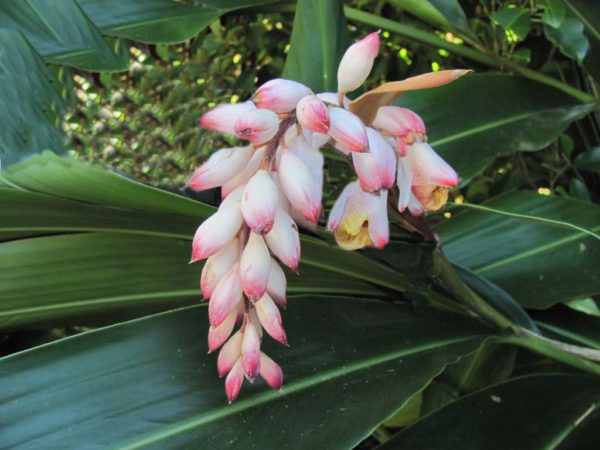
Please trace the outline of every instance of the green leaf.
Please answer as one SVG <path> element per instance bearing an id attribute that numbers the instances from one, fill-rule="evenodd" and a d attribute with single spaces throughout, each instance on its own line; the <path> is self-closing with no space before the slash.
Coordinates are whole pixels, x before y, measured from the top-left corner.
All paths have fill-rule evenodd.
<path id="1" fill-rule="evenodd" d="M 453 27 L 460 30 L 468 30 L 467 20 L 465 14 L 457 0 L 391 0 L 390 3 L 396 7 L 404 10 L 428 23 L 438 26 L 444 29 L 449 27 Z"/>
<path id="2" fill-rule="evenodd" d="M 516 324 L 536 333 L 539 333 L 537 326 L 518 302 L 505 291 L 488 280 L 471 271 L 459 266 L 454 265 L 455 269 L 464 282 L 499 312 Z"/>
<path id="3" fill-rule="evenodd" d="M 398 434 L 377 449 L 417 448 L 429 450 L 455 448 L 463 450 L 526 449 L 530 450 L 561 449 L 592 449 L 597 441 L 597 431 L 600 424 L 600 384 L 597 378 L 587 376 L 560 374 L 549 374 L 516 378 L 464 397 L 436 412 Z"/>
<path id="4" fill-rule="evenodd" d="M 289 51 L 283 73 L 283 77 L 301 82 L 316 92 L 327 91 L 337 91 L 337 70 L 339 62 L 347 46 L 348 41 L 345 18 L 341 1 L 337 0 L 326 1 L 314 0 L 304 0 L 297 3 Z"/>
<path id="5" fill-rule="evenodd" d="M 534 318 L 542 330 L 552 338 L 570 342 L 576 345 L 600 349 L 600 318 L 595 316 L 583 313 L 561 305 L 558 305 L 548 310 L 536 312 Z"/>
<path id="6" fill-rule="evenodd" d="M 168 0 L 146 0 L 142 2 L 127 0 L 78 0 L 81 7 L 103 34 L 125 38 L 148 43 L 173 43 L 185 41 L 197 35 L 224 12 L 214 8 L 197 6 Z M 237 7 L 238 5 L 231 4 L 222 7 Z M 246 3 L 255 4 L 262 2 L 255 1 Z M 219 7 L 222 2 L 214 2 Z"/>
<path id="7" fill-rule="evenodd" d="M 569 191 L 569 195 L 579 200 L 591 202 L 591 196 L 589 190 L 584 182 L 577 178 L 572 178 L 570 181 Z"/>
<path id="8" fill-rule="evenodd" d="M 560 51 L 565 55 L 575 60 L 581 64 L 587 53 L 589 48 L 589 42 L 584 33 L 584 26 L 582 22 L 576 18 L 566 17 L 558 28 L 553 28 L 548 26 L 544 26 L 544 31 L 547 38 L 559 47 Z"/>
<path id="9" fill-rule="evenodd" d="M 578 155 L 575 160 L 575 165 L 577 169 L 599 173 L 600 173 L 600 147 L 595 147 Z"/>
<path id="10" fill-rule="evenodd" d="M 39 55 L 19 32 L 0 29 L 0 106 L 0 122 L 2 126 L 0 133 L 0 168 L 5 169 L 10 165 L 31 154 L 36 153 L 45 148 L 51 148 L 59 152 L 63 147 L 63 139 L 60 131 L 56 128 L 64 103 L 53 86 L 56 81 Z"/>
<path id="11" fill-rule="evenodd" d="M 590 43 L 590 48 L 583 62 L 584 66 L 593 77 L 597 83 L 600 83 L 600 11 L 596 4 L 587 0 L 563 0 L 572 14 L 584 24 L 585 28 L 585 33 Z"/>
<path id="12" fill-rule="evenodd" d="M 466 318 L 430 310 L 417 315 L 410 307 L 347 298 L 307 297 L 291 302 L 283 321 L 292 347 L 286 348 L 267 342 L 265 351 L 284 367 L 285 383 L 282 391 L 270 391 L 261 380 L 245 386 L 237 402 L 228 406 L 223 390 L 223 380 L 217 377 L 214 369 L 216 355 L 206 355 L 207 312 L 202 308 L 189 308 L 86 333 L 0 360 L 0 371 L 3 375 L 0 409 L 3 419 L 3 444 L 9 447 L 22 445 L 44 448 L 80 446 L 82 442 L 93 442 L 98 446 L 116 448 L 168 447 L 195 448 L 200 441 L 205 448 L 222 448 L 232 444 L 237 448 L 329 448 L 333 441 L 338 448 L 351 448 L 371 433 L 376 426 L 400 408 L 413 394 L 421 389 L 450 362 L 475 349 L 489 335 L 486 329 Z M 44 402 L 43 420 L 38 416 L 40 401 Z"/>
<path id="13" fill-rule="evenodd" d="M 537 309 L 546 308 L 558 302 L 573 300 L 600 292 L 600 273 L 595 269 L 600 255 L 600 241 L 588 233 L 598 234 L 600 230 L 600 207 L 573 199 L 538 195 L 533 192 L 524 191 L 507 194 L 487 202 L 483 206 L 510 214 L 525 215 L 555 222 L 565 222 L 588 232 L 581 231 L 572 227 L 561 227 L 531 220 L 527 220 L 481 211 L 466 211 L 439 225 L 435 230 L 440 236 L 444 250 L 451 260 L 485 277 L 505 290 L 524 306 Z"/>
<path id="14" fill-rule="evenodd" d="M 49 2 L 45 0 L 5 0 L 0 3 L 0 28 L 16 30 L 21 32 L 38 52 L 48 61 L 57 64 L 64 64 L 88 71 L 104 71 L 127 70 L 127 61 L 121 58 L 111 50 L 98 31 L 82 11 L 78 4 L 75 0 L 62 0 L 58 2 Z"/>
<path id="15" fill-rule="evenodd" d="M 401 96 L 395 103 L 409 108 L 421 115 L 426 123 L 430 143 L 458 172 L 464 183 L 480 172 L 498 156 L 518 151 L 534 151 L 542 149 L 554 141 L 570 123 L 584 116 L 593 109 L 593 103 L 581 103 L 572 97 L 546 85 L 532 81 L 505 75 L 482 74 L 466 76 L 450 84 L 433 89 L 409 92 Z"/>
<path id="16" fill-rule="evenodd" d="M 520 40 L 524 40 L 527 36 L 531 28 L 530 10 L 528 8 L 518 7 L 506 6 L 491 15 L 492 19 L 500 24 L 504 28 L 512 31 L 517 35 Z"/>
<path id="17" fill-rule="evenodd" d="M 568 302 L 566 302 L 565 305 L 572 309 L 586 314 L 595 316 L 600 317 L 600 309 L 596 303 L 592 298 L 585 298 L 581 299 L 575 300 Z"/>
<path id="18" fill-rule="evenodd" d="M 543 0 L 539 3 L 544 7 L 544 11 L 542 15 L 542 19 L 543 23 L 551 27 L 555 28 L 559 28 L 566 16 L 566 8 L 565 4 L 563 0 Z"/>

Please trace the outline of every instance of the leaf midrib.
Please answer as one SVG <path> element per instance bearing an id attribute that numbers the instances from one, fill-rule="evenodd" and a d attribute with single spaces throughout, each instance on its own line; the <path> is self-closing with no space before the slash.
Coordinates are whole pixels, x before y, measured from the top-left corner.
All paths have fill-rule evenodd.
<path id="1" fill-rule="evenodd" d="M 345 366 L 327 370 L 286 385 L 281 391 L 287 395 L 295 393 L 316 385 L 374 366 L 386 363 L 398 358 L 415 355 L 421 352 L 443 349 L 448 346 L 474 340 L 482 336 L 476 335 L 465 337 L 453 338 L 433 343 L 428 343 L 415 346 L 409 349 L 404 349 L 354 362 Z M 208 414 L 201 415 L 184 421 L 178 425 L 171 426 L 167 429 L 156 433 L 151 433 L 145 438 L 138 441 L 114 448 L 121 450 L 131 450 L 154 444 L 170 437 L 193 429 L 206 424 L 244 411 L 259 405 L 270 402 L 280 397 L 279 391 L 266 391 L 249 399 L 240 401 L 217 409 Z"/>

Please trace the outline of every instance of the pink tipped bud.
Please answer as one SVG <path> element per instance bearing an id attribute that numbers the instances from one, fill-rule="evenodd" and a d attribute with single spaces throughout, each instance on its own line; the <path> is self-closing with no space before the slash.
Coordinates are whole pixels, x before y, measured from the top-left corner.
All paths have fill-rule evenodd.
<path id="1" fill-rule="evenodd" d="M 232 104 L 221 104 L 206 113 L 199 119 L 199 123 L 202 127 L 217 131 L 234 134 L 234 125 L 238 118 L 247 113 L 256 109 L 255 105 L 251 102 L 244 102 L 246 103 Z"/>
<path id="2" fill-rule="evenodd" d="M 267 291 L 271 298 L 279 305 L 284 308 L 286 307 L 287 303 L 286 294 L 287 286 L 287 282 L 285 274 L 277 262 L 271 257 L 271 267 L 267 289 Z"/>
<path id="3" fill-rule="evenodd" d="M 309 144 L 308 140 L 300 136 L 292 140 L 289 147 L 289 150 L 302 160 L 307 166 L 313 176 L 314 181 L 318 187 L 318 191 L 322 191 L 323 181 L 323 174 L 324 158 L 318 147 L 315 147 Z M 320 197 L 323 194 L 319 194 Z"/>
<path id="4" fill-rule="evenodd" d="M 320 184 L 313 176 L 309 167 L 297 156 L 292 152 L 286 149 L 282 153 L 279 165 L 280 182 L 283 190 L 292 207 L 297 210 L 303 215 L 305 219 L 312 223 L 317 223 L 321 208 L 321 200 L 322 192 L 320 188 Z M 301 136 L 296 139 L 305 139 Z"/>
<path id="5" fill-rule="evenodd" d="M 265 330 L 272 338 L 285 345 L 287 345 L 287 338 L 282 323 L 282 317 L 276 305 L 267 293 L 255 304 L 256 311 L 261 324 Z"/>
<path id="6" fill-rule="evenodd" d="M 334 140 L 350 151 L 357 152 L 364 152 L 368 147 L 368 139 L 365 127 L 361 119 L 349 111 L 338 107 L 329 108 L 330 126 L 329 134 Z"/>
<path id="7" fill-rule="evenodd" d="M 192 244 L 192 256 L 191 263 L 213 255 L 222 249 L 234 238 L 242 224 L 243 220 L 239 204 L 234 204 L 229 207 L 221 208 L 214 214 L 204 221 L 198 228 L 194 236 Z"/>
<path id="8" fill-rule="evenodd" d="M 219 353 L 217 361 L 217 370 L 220 378 L 226 375 L 240 358 L 241 354 L 241 346 L 243 338 L 243 335 L 239 330 L 224 344 Z"/>
<path id="9" fill-rule="evenodd" d="M 426 134 L 425 126 L 422 119 L 417 114 L 410 110 L 405 108 L 394 106 L 383 106 L 378 109 L 373 125 L 374 127 L 382 130 L 390 135 L 400 138 L 399 144 L 399 154 L 405 154 L 402 143 L 407 144 L 422 140 Z"/>
<path id="10" fill-rule="evenodd" d="M 279 78 L 268 81 L 259 87 L 252 99 L 258 108 L 264 108 L 279 113 L 285 113 L 293 110 L 301 99 L 311 93 L 310 89 L 298 82 Z"/>
<path id="11" fill-rule="evenodd" d="M 249 179 L 256 173 L 264 159 L 266 150 L 266 146 L 257 149 L 254 153 L 244 169 L 242 170 L 235 176 L 224 183 L 221 188 L 221 194 L 222 198 L 227 198 L 231 192 L 232 192 L 240 186 L 248 182 Z"/>
<path id="12" fill-rule="evenodd" d="M 259 374 L 260 366 L 260 339 L 257 330 L 252 322 L 247 322 L 244 328 L 241 350 L 242 358 L 242 367 L 245 374 L 252 382 Z"/>
<path id="13" fill-rule="evenodd" d="M 386 141 L 380 133 L 372 128 L 367 128 L 367 133 L 369 141 L 369 145 L 370 153 L 374 160 L 381 188 L 385 189 L 389 189 L 395 184 L 396 178 L 396 156 L 391 146 Z"/>
<path id="14" fill-rule="evenodd" d="M 263 235 L 270 232 L 273 226 L 277 209 L 279 205 L 279 197 L 277 187 L 266 170 L 261 169 L 249 180 L 244 189 L 241 204 L 241 209 L 244 219 L 250 228 L 256 233 Z"/>
<path id="15" fill-rule="evenodd" d="M 379 51 L 380 41 L 378 32 L 374 32 L 349 47 L 343 56 L 338 68 L 338 92 L 350 92 L 361 86 L 368 76 L 372 68 L 375 59 Z"/>
<path id="16" fill-rule="evenodd" d="M 422 142 L 417 142 L 409 148 L 407 158 L 413 173 L 413 186 L 431 184 L 446 187 L 455 187 L 459 181 L 458 175 L 450 165 L 445 161 L 433 150 L 429 144 Z"/>
<path id="17" fill-rule="evenodd" d="M 309 95 L 301 99 L 296 108 L 297 119 L 303 128 L 318 133 L 327 133 L 329 129 L 329 117 L 326 105 L 315 95 Z"/>
<path id="18" fill-rule="evenodd" d="M 250 235 L 242 254 L 240 262 L 240 273 L 243 291 L 252 302 L 259 300 L 266 293 L 271 267 L 271 259 L 268 248 L 262 236 L 251 231 Z"/>
<path id="19" fill-rule="evenodd" d="M 373 196 L 369 194 L 364 195 L 371 197 L 372 202 L 368 222 L 368 233 L 374 247 L 381 249 L 389 242 L 389 225 L 387 211 L 387 205 L 388 191 L 384 190 L 380 192 L 378 196 Z"/>
<path id="20" fill-rule="evenodd" d="M 200 283 L 201 288 L 204 298 L 210 298 L 214 289 L 218 283 L 227 273 L 239 259 L 240 252 L 239 247 L 239 239 L 234 238 L 221 250 L 207 259 L 202 271 Z"/>
<path id="21" fill-rule="evenodd" d="M 279 123 L 279 118 L 276 113 L 266 109 L 259 109 L 245 113 L 234 123 L 234 132 L 239 138 L 248 140 L 254 145 L 260 145 L 270 140 L 277 134 Z"/>
<path id="22" fill-rule="evenodd" d="M 237 310 L 233 310 L 221 324 L 217 327 L 210 326 L 208 334 L 208 341 L 209 353 L 211 353 L 218 348 L 228 339 L 232 332 L 236 321 L 237 314 Z"/>
<path id="23" fill-rule="evenodd" d="M 239 265 L 235 264 L 229 271 L 221 281 L 216 285 L 209 303 L 208 313 L 210 326 L 218 327 L 227 317 L 231 312 L 235 310 L 242 298 L 242 291 L 241 282 L 239 274 Z"/>
<path id="24" fill-rule="evenodd" d="M 348 200 L 352 197 L 357 195 L 360 190 L 358 182 L 355 181 L 347 184 L 335 202 L 333 208 L 331 209 L 326 228 L 330 231 L 335 231 L 343 221 L 346 213 L 346 207 Z"/>
<path id="25" fill-rule="evenodd" d="M 353 167 L 359 179 L 361 189 L 366 192 L 377 192 L 382 188 L 382 184 L 378 169 L 377 163 L 374 157 L 371 153 L 352 153 Z"/>
<path id="26" fill-rule="evenodd" d="M 226 378 L 225 385 L 225 390 L 229 403 L 233 402 L 238 396 L 242 386 L 244 378 L 244 373 L 242 367 L 242 360 L 238 359 Z"/>
<path id="27" fill-rule="evenodd" d="M 212 154 L 206 162 L 195 170 L 186 186 L 195 190 L 207 190 L 222 185 L 243 170 L 251 159 L 253 152 L 252 147 L 236 147 L 230 148 L 222 149 Z"/>
<path id="28" fill-rule="evenodd" d="M 296 272 L 300 259 L 300 243 L 298 229 L 296 225 L 288 214 L 281 209 L 278 209 L 276 216 L 274 225 L 272 229 L 265 237 L 266 242 L 273 254 L 284 264 Z"/>
<path id="29" fill-rule="evenodd" d="M 260 357 L 260 375 L 271 388 L 276 390 L 281 388 L 283 384 L 283 373 L 281 367 L 265 354 L 261 352 Z"/>
<path id="30" fill-rule="evenodd" d="M 399 212 L 403 212 L 408 206 L 412 196 L 412 188 L 413 174 L 407 157 L 399 157 L 397 165 L 397 184 L 399 192 L 398 205 Z"/>

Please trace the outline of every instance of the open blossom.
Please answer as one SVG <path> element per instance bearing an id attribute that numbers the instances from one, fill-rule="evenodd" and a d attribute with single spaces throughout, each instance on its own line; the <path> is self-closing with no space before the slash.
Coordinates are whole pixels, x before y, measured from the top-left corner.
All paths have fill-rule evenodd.
<path id="1" fill-rule="evenodd" d="M 372 33 L 350 47 L 343 57 L 338 70 L 338 92 L 313 93 L 309 88 L 295 81 L 278 78 L 264 83 L 248 102 L 232 105 L 219 105 L 199 118 L 205 128 L 234 135 L 248 141 L 249 145 L 218 150 L 194 172 L 186 186 L 197 191 L 220 187 L 222 200 L 216 212 L 198 227 L 192 242 L 192 262 L 206 260 L 200 276 L 200 287 L 203 297 L 208 300 L 208 352 L 217 352 L 217 374 L 225 379 L 225 393 L 230 402 L 238 397 L 245 379 L 251 382 L 260 377 L 273 389 L 282 388 L 283 376 L 282 368 L 261 350 L 263 339 L 269 337 L 284 345 L 289 345 L 280 308 L 287 307 L 287 281 L 283 266 L 298 272 L 301 254 L 298 225 L 315 228 L 321 217 L 322 207 L 324 158 L 320 148 L 327 145 L 341 152 L 352 165 L 358 178 L 345 186 L 330 213 L 327 224 L 341 248 L 353 250 L 369 246 L 382 249 L 389 241 L 388 207 L 391 199 L 398 199 L 397 208 L 415 215 L 438 209 L 446 202 L 448 189 L 458 185 L 458 175 L 427 143 L 425 124 L 419 115 L 405 107 L 382 105 L 365 115 L 344 94 L 358 88 L 369 75 L 380 46 L 379 33 Z M 410 89 L 432 87 L 455 79 L 465 71 L 446 71 L 405 79 Z"/>

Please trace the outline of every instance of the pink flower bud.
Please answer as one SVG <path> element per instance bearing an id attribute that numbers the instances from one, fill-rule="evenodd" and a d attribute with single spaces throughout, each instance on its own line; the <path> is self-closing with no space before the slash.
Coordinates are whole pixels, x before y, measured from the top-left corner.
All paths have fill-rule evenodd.
<path id="1" fill-rule="evenodd" d="M 209 302 L 208 313 L 210 326 L 218 327 L 227 317 L 233 310 L 234 312 L 242 298 L 242 291 L 241 282 L 239 274 L 239 264 L 235 264 L 216 286 Z"/>
<path id="2" fill-rule="evenodd" d="M 219 150 L 211 155 L 207 161 L 195 170 L 186 186 L 195 190 L 207 190 L 219 186 L 223 184 L 243 170 L 250 160 L 253 154 L 253 147 L 236 147 L 234 148 L 228 148 Z"/>
<path id="3" fill-rule="evenodd" d="M 318 133 L 327 133 L 330 122 L 326 105 L 315 95 L 309 95 L 302 98 L 299 102 L 296 108 L 296 115 L 299 122 L 303 128 Z"/>
<path id="4" fill-rule="evenodd" d="M 260 365 L 260 339 L 254 324 L 247 322 L 244 328 L 243 337 L 241 348 L 242 360 L 242 369 L 251 382 L 259 375 Z"/>
<path id="5" fill-rule="evenodd" d="M 192 244 L 192 254 L 191 263 L 211 256 L 223 249 L 235 236 L 243 223 L 243 219 L 239 204 L 234 204 L 229 207 L 221 207 L 218 211 L 203 222 L 198 228 L 194 236 Z"/>
<path id="6" fill-rule="evenodd" d="M 246 103 L 232 104 L 220 104 L 200 117 L 199 123 L 202 127 L 217 131 L 234 134 L 234 125 L 238 118 L 247 113 L 256 109 L 255 105 L 251 102 L 244 102 Z"/>
<path id="7" fill-rule="evenodd" d="M 408 158 L 400 156 L 398 159 L 397 168 L 397 184 L 399 191 L 398 209 L 402 213 L 408 206 L 412 196 L 412 189 L 413 173 L 409 164 Z"/>
<path id="8" fill-rule="evenodd" d="M 308 166 L 298 156 L 286 149 L 282 151 L 279 168 L 280 182 L 283 190 L 292 207 L 298 210 L 303 215 L 305 219 L 312 223 L 317 223 L 321 208 L 321 199 L 322 191 L 317 180 L 315 180 Z M 297 139 L 304 139 L 302 136 Z"/>
<path id="9" fill-rule="evenodd" d="M 204 298 L 210 298 L 214 289 L 218 283 L 227 273 L 239 259 L 240 253 L 240 247 L 239 239 L 234 238 L 221 250 L 207 259 L 202 271 L 200 283 L 201 288 Z"/>
<path id="10" fill-rule="evenodd" d="M 431 184 L 446 187 L 455 187 L 459 181 L 458 175 L 450 165 L 445 161 L 432 149 L 430 145 L 424 142 L 419 142 L 414 144 L 409 148 L 407 158 L 411 169 L 413 173 L 413 186 Z"/>
<path id="11" fill-rule="evenodd" d="M 221 188 L 221 194 L 222 198 L 225 198 L 238 187 L 248 182 L 249 179 L 256 173 L 264 159 L 266 150 L 266 145 L 257 149 L 254 153 L 244 169 L 232 178 L 223 184 Z"/>
<path id="12" fill-rule="evenodd" d="M 296 272 L 300 259 L 300 243 L 298 229 L 296 225 L 288 214 L 281 209 L 278 208 L 273 228 L 265 237 L 267 244 L 272 252 L 281 262 Z"/>
<path id="13" fill-rule="evenodd" d="M 241 204 L 241 209 L 244 219 L 250 228 L 256 233 L 263 235 L 270 232 L 273 226 L 277 209 L 279 205 L 279 197 L 277 187 L 266 170 L 262 169 L 256 172 L 248 182 L 244 189 Z"/>
<path id="14" fill-rule="evenodd" d="M 406 154 L 405 145 L 410 144 L 424 139 L 426 132 L 425 126 L 420 116 L 408 109 L 395 106 L 381 106 L 377 111 L 373 126 L 383 131 L 388 134 L 398 138 L 397 144 L 399 154 L 403 156 Z"/>
<path id="15" fill-rule="evenodd" d="M 218 348 L 228 339 L 232 332 L 236 321 L 237 311 L 233 309 L 229 314 L 225 320 L 217 327 L 210 326 L 208 334 L 208 340 L 209 354 Z"/>
<path id="16" fill-rule="evenodd" d="M 226 375 L 240 358 L 241 352 L 241 346 L 243 338 L 243 335 L 239 330 L 224 344 L 219 353 L 217 361 L 217 370 L 220 378 Z"/>
<path id="17" fill-rule="evenodd" d="M 255 304 L 256 311 L 261 324 L 267 333 L 274 339 L 287 346 L 287 338 L 282 323 L 281 315 L 276 305 L 267 293 Z"/>
<path id="18" fill-rule="evenodd" d="M 378 173 L 381 183 L 381 187 L 384 189 L 389 189 L 394 186 L 396 179 L 396 156 L 393 150 L 380 133 L 372 128 L 367 128 L 367 132 L 370 152 L 376 163 Z"/>
<path id="19" fill-rule="evenodd" d="M 242 362 L 241 357 L 234 365 L 227 377 L 225 383 L 225 389 L 226 393 L 229 403 L 233 402 L 238 396 L 242 386 L 244 378 L 244 373 L 242 367 Z"/>
<path id="20" fill-rule="evenodd" d="M 261 351 L 260 358 L 260 375 L 271 388 L 276 390 L 281 388 L 283 384 L 283 373 L 281 367 L 265 354 Z"/>
<path id="21" fill-rule="evenodd" d="M 365 151 L 368 147 L 368 139 L 365 127 L 362 121 L 355 115 L 349 111 L 338 107 L 333 107 L 329 109 L 330 125 L 329 133 L 332 138 L 350 151 L 359 152 Z"/>
<path id="22" fill-rule="evenodd" d="M 277 113 L 284 113 L 292 111 L 303 97 L 312 94 L 309 88 L 295 81 L 278 78 L 268 81 L 259 87 L 252 99 L 258 108 L 263 108 L 268 109 Z"/>
<path id="23" fill-rule="evenodd" d="M 272 299 L 279 305 L 284 308 L 287 306 L 286 292 L 287 290 L 287 282 L 285 274 L 277 262 L 271 257 L 271 267 L 267 289 L 267 292 Z"/>
<path id="24" fill-rule="evenodd" d="M 349 47 L 343 56 L 338 68 L 338 92 L 350 92 L 361 86 L 368 76 L 372 68 L 375 59 L 379 51 L 380 41 L 378 32 L 374 32 Z"/>
<path id="25" fill-rule="evenodd" d="M 271 259 L 268 248 L 262 236 L 250 231 L 250 235 L 242 254 L 240 262 L 240 273 L 243 291 L 252 302 L 259 300 L 266 293 L 271 267 Z"/>
<path id="26" fill-rule="evenodd" d="M 239 138 L 248 140 L 254 145 L 260 145 L 272 139 L 277 133 L 279 125 L 279 118 L 276 113 L 266 109 L 258 109 L 244 114 L 234 123 L 234 132 Z"/>
<path id="27" fill-rule="evenodd" d="M 289 150 L 302 160 L 308 167 L 313 177 L 314 182 L 319 186 L 317 190 L 322 191 L 323 183 L 323 174 L 324 158 L 318 147 L 315 147 L 309 144 L 307 140 L 301 136 L 300 136 L 290 142 Z"/>
<path id="28" fill-rule="evenodd" d="M 376 192 L 380 190 L 382 186 L 382 183 L 379 175 L 377 163 L 374 157 L 371 153 L 354 153 L 352 155 L 353 167 L 359 179 L 361 189 L 366 192 Z"/>
<path id="29" fill-rule="evenodd" d="M 384 248 L 389 240 L 389 226 L 387 210 L 388 190 L 381 190 L 378 196 L 365 193 L 365 195 L 371 197 L 371 209 L 369 214 L 368 227 L 368 233 L 374 247 L 380 249 Z"/>

